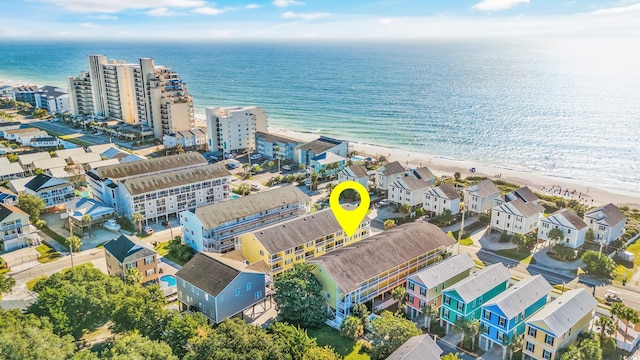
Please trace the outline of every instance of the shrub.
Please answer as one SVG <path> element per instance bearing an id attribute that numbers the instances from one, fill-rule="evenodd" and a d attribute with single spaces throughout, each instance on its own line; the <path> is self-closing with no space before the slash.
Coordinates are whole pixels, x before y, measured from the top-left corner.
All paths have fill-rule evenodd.
<path id="1" fill-rule="evenodd" d="M 490 223 L 490 215 L 482 214 L 484 215 L 480 215 L 479 220 L 481 223 L 488 224 Z"/>
<path id="2" fill-rule="evenodd" d="M 505 234 L 507 233 L 502 233 L 499 240 L 500 243 L 506 243 L 510 241 L 511 239 L 511 235 Z"/>

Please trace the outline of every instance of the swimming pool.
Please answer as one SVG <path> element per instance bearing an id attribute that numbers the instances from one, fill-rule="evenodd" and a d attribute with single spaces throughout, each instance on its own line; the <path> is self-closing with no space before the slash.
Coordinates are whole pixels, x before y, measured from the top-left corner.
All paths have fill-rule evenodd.
<path id="1" fill-rule="evenodd" d="M 165 275 L 160 278 L 161 281 L 168 283 L 168 286 L 176 286 L 176 277 L 172 275 Z"/>
<path id="2" fill-rule="evenodd" d="M 236 194 L 232 194 L 231 197 L 231 199 L 237 199 L 241 197 L 240 195 Z"/>

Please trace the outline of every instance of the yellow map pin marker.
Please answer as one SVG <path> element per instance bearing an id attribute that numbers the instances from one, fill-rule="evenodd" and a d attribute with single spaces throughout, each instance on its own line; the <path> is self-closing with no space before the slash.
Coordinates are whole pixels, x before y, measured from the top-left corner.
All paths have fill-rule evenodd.
<path id="1" fill-rule="evenodd" d="M 346 234 L 350 237 L 352 236 L 365 217 L 368 211 L 370 203 L 370 197 L 366 188 L 360 183 L 353 181 L 344 181 L 335 186 L 330 196 L 329 202 L 332 212 Z M 360 204 L 355 210 L 346 210 L 340 205 L 339 200 L 340 194 L 347 189 L 355 190 L 360 195 Z"/>

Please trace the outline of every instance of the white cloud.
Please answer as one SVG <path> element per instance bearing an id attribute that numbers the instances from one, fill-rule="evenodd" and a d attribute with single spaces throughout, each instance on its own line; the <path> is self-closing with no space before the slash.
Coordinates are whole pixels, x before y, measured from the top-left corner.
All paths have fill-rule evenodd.
<path id="1" fill-rule="evenodd" d="M 226 9 L 219 9 L 211 7 L 201 7 L 191 10 L 191 13 L 194 13 L 204 15 L 219 15 L 227 11 Z"/>
<path id="2" fill-rule="evenodd" d="M 159 7 L 161 8 L 157 8 L 147 11 L 146 14 L 150 16 L 157 17 L 167 17 L 183 15 L 182 13 L 177 13 L 179 12 L 172 11 L 167 7 Z"/>
<path id="3" fill-rule="evenodd" d="M 491 12 L 492 11 L 499 11 L 508 9 L 517 5 L 523 4 L 527 4 L 531 1 L 527 0 L 484 0 L 472 6 L 472 9 Z"/>
<path id="4" fill-rule="evenodd" d="M 302 5 L 305 3 L 293 0 L 274 0 L 272 4 L 278 7 L 287 7 L 295 5 Z"/>
<path id="5" fill-rule="evenodd" d="M 628 6 L 620 7 L 616 7 L 604 9 L 597 10 L 591 13 L 598 15 L 619 15 L 640 12 L 640 3 L 637 4 L 630 5 Z"/>
<path id="6" fill-rule="evenodd" d="M 88 17 L 92 19 L 103 20 L 118 20 L 118 17 L 113 15 L 108 15 L 105 14 L 101 15 L 92 15 Z"/>
<path id="7" fill-rule="evenodd" d="M 392 24 L 395 20 L 396 19 L 390 18 L 383 18 L 378 20 L 378 23 L 384 25 L 388 25 Z"/>
<path id="8" fill-rule="evenodd" d="M 245 6 L 245 9 L 256 9 L 261 8 L 264 6 L 257 4 L 250 4 Z"/>
<path id="9" fill-rule="evenodd" d="M 291 19 L 311 20 L 326 17 L 332 15 L 329 13 L 318 12 L 316 13 L 302 13 L 286 12 L 282 14 L 282 18 Z"/>
<path id="10" fill-rule="evenodd" d="M 93 28 L 97 27 L 94 23 L 88 22 L 83 23 L 79 24 L 80 27 L 87 28 Z"/>
<path id="11" fill-rule="evenodd" d="M 41 0 L 55 4 L 73 12 L 92 13 L 115 13 L 127 10 L 138 10 L 153 9 L 152 11 L 159 8 L 192 8 L 203 7 L 207 5 L 206 1 L 202 0 L 106 0 Z"/>

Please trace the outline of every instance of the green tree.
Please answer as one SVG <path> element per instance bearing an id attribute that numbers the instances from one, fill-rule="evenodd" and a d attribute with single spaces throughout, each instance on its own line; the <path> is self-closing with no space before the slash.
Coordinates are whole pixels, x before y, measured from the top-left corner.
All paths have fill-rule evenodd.
<path id="1" fill-rule="evenodd" d="M 587 338 L 580 343 L 580 351 L 581 355 L 580 360 L 602 360 L 602 351 L 598 340 L 594 338 Z"/>
<path id="2" fill-rule="evenodd" d="M 313 190 L 317 190 L 317 188 L 319 176 L 317 172 L 313 172 L 310 176 L 311 185 L 311 189 Z"/>
<path id="3" fill-rule="evenodd" d="M 135 333 L 130 333 L 116 339 L 111 345 L 108 350 L 103 351 L 101 355 L 102 359 L 122 360 L 133 359 L 176 360 L 179 358 L 173 354 L 171 348 L 165 343 L 154 341 Z"/>
<path id="4" fill-rule="evenodd" d="M 368 328 L 370 324 L 370 320 L 369 319 L 370 313 L 367 307 L 364 303 L 357 303 L 352 306 L 351 311 L 351 315 L 354 316 L 359 319 L 364 329 Z"/>
<path id="5" fill-rule="evenodd" d="M 80 248 L 82 246 L 82 242 L 80 238 L 76 236 L 73 235 L 67 238 L 66 237 L 65 245 L 69 248 L 74 252 L 77 252 Z"/>
<path id="6" fill-rule="evenodd" d="M 600 316 L 596 322 L 596 326 L 600 328 L 600 336 L 601 342 L 610 337 L 615 331 L 616 327 L 613 321 L 610 317 L 604 316 Z"/>
<path id="7" fill-rule="evenodd" d="M 281 152 L 281 147 L 277 145 L 273 147 L 273 151 L 276 155 L 276 159 L 278 160 L 278 172 L 280 172 L 281 171 L 280 166 L 281 165 L 280 163 L 282 156 Z"/>
<path id="8" fill-rule="evenodd" d="M 590 228 L 586 231 L 585 236 L 585 242 L 589 242 L 592 243 L 595 241 L 595 237 L 594 232 L 592 228 Z"/>
<path id="9" fill-rule="evenodd" d="M 35 108 L 33 112 L 33 117 L 36 118 L 43 118 L 48 116 L 48 113 L 46 109 L 39 108 Z"/>
<path id="10" fill-rule="evenodd" d="M 422 313 L 425 319 L 427 330 L 430 334 L 432 319 L 433 321 L 433 316 L 438 314 L 439 312 L 438 308 L 437 308 L 431 303 L 429 303 L 422 307 Z"/>
<path id="11" fill-rule="evenodd" d="M 576 257 L 575 253 L 575 249 L 573 249 L 561 243 L 559 243 L 555 245 L 554 244 L 553 249 L 554 253 L 559 257 L 565 260 L 571 260 Z"/>
<path id="12" fill-rule="evenodd" d="M 71 336 L 59 336 L 54 333 L 51 323 L 44 317 L 39 317 L 32 314 L 24 314 L 18 310 L 0 310 L 0 353 L 0 359 L 9 360 L 22 360 L 26 359 L 35 360 L 63 360 L 70 359 L 74 352 L 76 347 Z"/>
<path id="13" fill-rule="evenodd" d="M 154 340 L 158 340 L 162 338 L 163 330 L 169 320 L 170 313 L 165 308 L 165 297 L 158 285 L 154 285 L 146 287 L 138 287 L 128 286 L 122 295 L 123 297 L 117 304 L 111 316 L 112 324 L 112 331 L 119 333 L 124 333 L 137 330 L 140 334 Z"/>
<path id="14" fill-rule="evenodd" d="M 251 166 L 247 163 L 243 163 L 242 167 L 243 167 L 245 177 L 247 174 L 247 169 Z"/>
<path id="15" fill-rule="evenodd" d="M 144 216 L 141 213 L 137 212 L 135 213 L 133 213 L 131 218 L 133 222 L 137 225 L 138 229 L 138 234 L 142 234 L 142 221 L 144 220 Z"/>
<path id="16" fill-rule="evenodd" d="M 377 158 L 377 160 L 378 164 L 383 165 L 387 163 L 387 157 L 383 155 L 379 155 Z"/>
<path id="17" fill-rule="evenodd" d="M 442 213 L 438 216 L 438 221 L 443 225 L 447 225 L 453 222 L 455 218 L 450 209 L 444 209 Z"/>
<path id="18" fill-rule="evenodd" d="M 305 330 L 286 323 L 277 322 L 270 326 L 268 331 L 272 336 L 274 342 L 283 344 L 285 351 L 293 360 L 314 359 L 318 359 L 319 354 L 321 359 L 337 359 L 341 358 L 332 350 L 318 347 L 315 339 L 310 338 Z"/>
<path id="19" fill-rule="evenodd" d="M 625 344 L 627 341 L 629 323 L 632 323 L 637 324 L 640 320 L 640 319 L 636 310 L 627 306 L 624 306 L 623 310 L 619 315 L 620 319 L 625 321 Z"/>
<path id="20" fill-rule="evenodd" d="M 35 175 L 45 174 L 45 171 L 44 170 L 40 168 L 36 168 L 33 173 Z"/>
<path id="21" fill-rule="evenodd" d="M 174 153 L 177 154 L 184 154 L 185 152 L 185 151 L 181 144 L 176 144 L 176 146 L 174 148 Z"/>
<path id="22" fill-rule="evenodd" d="M 139 272 L 137 268 L 128 268 L 126 272 L 124 278 L 125 283 L 128 285 L 140 285 L 142 281 L 142 276 L 140 272 Z"/>
<path id="23" fill-rule="evenodd" d="M 619 322 L 624 316 L 625 311 L 626 313 L 626 307 L 624 304 L 620 303 L 613 303 L 610 310 L 611 314 L 615 320 L 615 331 L 616 333 L 619 327 Z"/>
<path id="24" fill-rule="evenodd" d="M 442 360 L 459 360 L 459 353 L 454 353 L 456 354 L 450 353 L 445 355 L 444 355 L 439 358 Z"/>
<path id="25" fill-rule="evenodd" d="M 313 272 L 313 265 L 304 263 L 294 264 L 293 270 L 277 276 L 274 283 L 276 291 L 273 297 L 276 303 L 279 314 L 283 321 L 306 328 L 314 328 L 323 324 L 326 320 L 328 316 L 324 306 L 325 298 L 323 291 L 322 285 Z"/>
<path id="26" fill-rule="evenodd" d="M 45 203 L 43 199 L 36 195 L 24 193 L 19 196 L 18 201 L 17 207 L 27 213 L 30 217 L 31 222 L 35 223 L 40 219 L 40 215 L 45 211 L 46 207 Z"/>
<path id="27" fill-rule="evenodd" d="M 301 172 L 302 171 L 306 169 L 306 165 L 304 164 L 298 164 L 298 168 Z"/>
<path id="28" fill-rule="evenodd" d="M 5 111 L 0 111 L 0 119 L 11 120 L 12 120 L 16 117 L 14 115 L 9 113 Z"/>
<path id="29" fill-rule="evenodd" d="M 459 182 L 461 178 L 461 173 L 459 172 L 454 172 L 453 176 L 456 182 Z"/>
<path id="30" fill-rule="evenodd" d="M 208 319 L 200 312 L 189 314 L 185 313 L 177 316 L 171 316 L 164 330 L 162 338 L 171 348 L 176 355 L 181 359 L 188 351 L 188 343 L 198 338 L 206 337 L 207 335 L 212 329 L 208 323 Z"/>
<path id="31" fill-rule="evenodd" d="M 396 226 L 396 221 L 393 219 L 386 219 L 384 222 L 384 229 L 387 230 L 392 228 Z"/>
<path id="32" fill-rule="evenodd" d="M 607 256 L 599 256 L 598 252 L 589 250 L 582 254 L 581 259 L 585 266 L 585 272 L 595 275 L 599 275 L 607 277 L 612 277 L 615 271 L 616 265 L 614 261 Z"/>
<path id="33" fill-rule="evenodd" d="M 354 316 L 348 316 L 342 323 L 340 327 L 340 334 L 345 337 L 350 339 L 355 340 L 362 336 L 364 333 L 364 328 L 360 319 Z"/>
<path id="34" fill-rule="evenodd" d="M 411 207 L 407 204 L 401 204 L 398 209 L 399 209 L 399 211 L 402 215 L 404 220 L 404 218 L 411 213 Z"/>
<path id="35" fill-rule="evenodd" d="M 0 274 L 0 295 L 10 293 L 15 285 L 16 284 L 15 279 L 9 276 L 6 276 L 2 274 Z"/>
<path id="36" fill-rule="evenodd" d="M 397 309 L 398 314 L 402 313 L 404 310 L 405 304 L 408 298 L 408 295 L 406 290 L 404 286 L 401 285 L 392 290 L 391 297 L 398 302 L 398 311 Z"/>
<path id="37" fill-rule="evenodd" d="M 92 224 L 93 216 L 89 214 L 85 214 L 82 216 L 82 220 L 83 226 L 87 226 L 89 230 L 89 234 L 91 237 Z"/>
<path id="38" fill-rule="evenodd" d="M 388 311 L 384 311 L 379 318 L 372 320 L 371 325 L 372 330 L 371 337 L 372 347 L 371 356 L 372 360 L 380 360 L 385 359 L 411 337 L 416 336 L 421 334 L 421 332 L 412 321 L 399 317 Z"/>
<path id="39" fill-rule="evenodd" d="M 523 341 L 523 340 L 522 336 L 515 336 L 515 333 L 513 336 L 505 338 L 503 341 L 508 355 L 509 360 L 512 360 L 513 358 L 514 353 L 522 349 Z"/>
<path id="40" fill-rule="evenodd" d="M 549 231 L 547 237 L 549 240 L 549 249 L 551 248 L 552 244 L 556 244 L 561 241 L 564 237 L 564 233 L 558 228 L 554 228 Z"/>
<path id="41" fill-rule="evenodd" d="M 334 189 L 334 184 L 330 182 L 331 183 L 328 183 L 325 187 L 325 188 L 329 194 L 331 194 L 333 187 Z"/>
<path id="42" fill-rule="evenodd" d="M 17 154 L 13 153 L 8 153 L 6 156 L 8 160 L 12 163 L 18 162 L 19 160 L 19 158 Z"/>

